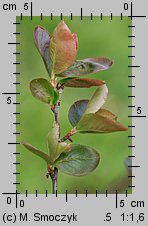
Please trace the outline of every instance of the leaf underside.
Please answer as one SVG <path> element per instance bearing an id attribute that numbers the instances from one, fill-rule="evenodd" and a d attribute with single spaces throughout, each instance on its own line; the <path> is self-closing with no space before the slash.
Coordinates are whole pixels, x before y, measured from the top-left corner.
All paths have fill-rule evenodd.
<path id="1" fill-rule="evenodd" d="M 44 28 L 40 26 L 37 26 L 34 31 L 34 41 L 37 48 L 44 62 L 44 63 L 49 75 L 51 74 L 50 55 L 50 50 L 49 52 L 50 46 L 50 36 L 47 30 Z"/>
<path id="2" fill-rule="evenodd" d="M 87 58 L 82 60 L 78 60 L 74 61 L 72 65 L 65 71 L 59 74 L 59 75 L 57 76 L 62 77 L 81 76 L 90 74 L 97 73 L 97 72 L 109 69 L 112 65 L 113 64 L 112 60 L 109 59 L 104 57 L 100 57 L 102 58 Z"/>
<path id="3" fill-rule="evenodd" d="M 95 113 L 96 112 L 102 107 L 105 102 L 107 98 L 108 90 L 107 86 L 105 84 L 103 85 L 98 87 L 93 95 L 90 100 L 88 104 L 86 109 L 85 114 L 91 113 Z"/>
<path id="4" fill-rule="evenodd" d="M 45 160 L 47 164 L 50 163 L 50 157 L 48 155 L 34 147 L 30 144 L 26 142 L 23 141 L 22 143 L 25 148 L 34 154 L 40 157 L 44 160 Z"/>

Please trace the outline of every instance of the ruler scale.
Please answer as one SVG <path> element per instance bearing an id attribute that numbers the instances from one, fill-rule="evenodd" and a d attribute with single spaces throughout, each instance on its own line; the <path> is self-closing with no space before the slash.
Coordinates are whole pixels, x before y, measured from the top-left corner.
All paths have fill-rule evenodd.
<path id="1" fill-rule="evenodd" d="M 1 145 L 1 176 L 2 180 L 1 193 L 1 225 L 6 224 L 14 223 L 19 226 L 22 222 L 28 225 L 43 224 L 52 223 L 53 225 L 71 223 L 78 225 L 90 225 L 90 223 L 105 225 L 107 224 L 114 225 L 117 223 L 121 225 L 147 225 L 148 221 L 147 216 L 147 196 L 146 192 L 148 187 L 145 176 L 147 168 L 146 159 L 148 155 L 146 152 L 146 134 L 147 112 L 148 108 L 146 103 L 147 95 L 147 88 L 146 47 L 147 33 L 144 28 L 147 24 L 147 17 L 145 8 L 148 6 L 146 2 L 141 1 L 141 4 L 134 1 L 129 1 L 123 2 L 114 0 L 112 4 L 105 1 L 99 3 L 94 1 L 94 6 L 87 4 L 83 0 L 80 6 L 75 3 L 75 7 L 67 1 L 63 2 L 63 5 L 46 1 L 42 3 L 39 1 L 19 2 L 11 3 L 3 1 L 0 4 L 1 16 L 1 27 L 5 29 L 2 34 L 1 51 L 1 58 L 4 62 L 2 66 L 1 77 L 1 83 L 5 82 L 1 86 L 1 106 L 2 112 L 1 127 L 1 137 L 3 137 Z M 23 32 L 21 32 L 24 21 L 28 20 L 33 24 L 37 16 L 42 25 L 49 17 L 49 27 L 54 21 L 57 15 L 60 20 L 74 21 L 77 16 L 82 24 L 87 17 L 92 22 L 97 19 L 102 22 L 108 18 L 108 23 L 114 23 L 118 15 L 118 20 L 124 23 L 125 18 L 129 18 L 129 22 L 127 29 L 129 29 L 127 45 L 128 51 L 127 58 L 131 64 L 125 65 L 128 76 L 128 91 L 127 96 L 128 102 L 126 106 L 128 110 L 127 119 L 130 123 L 127 125 L 129 130 L 127 135 L 128 143 L 126 145 L 129 151 L 127 157 L 132 160 L 132 164 L 128 165 L 129 170 L 132 169 L 132 175 L 128 175 L 122 180 L 118 180 L 118 184 L 109 189 L 101 190 L 96 186 L 91 195 L 87 187 L 83 189 L 83 194 L 79 193 L 79 188 L 76 188 L 72 195 L 68 187 L 62 195 L 57 190 L 55 195 L 51 195 L 49 190 L 45 187 L 44 192 L 39 190 L 35 186 L 33 191 L 22 185 L 22 180 L 18 179 L 22 177 L 22 158 L 20 149 L 22 134 L 23 114 L 22 109 L 24 93 L 21 87 L 24 75 L 22 72 L 23 62 L 21 62 L 23 51 Z M 121 195 L 121 189 L 125 186 L 124 193 Z"/>

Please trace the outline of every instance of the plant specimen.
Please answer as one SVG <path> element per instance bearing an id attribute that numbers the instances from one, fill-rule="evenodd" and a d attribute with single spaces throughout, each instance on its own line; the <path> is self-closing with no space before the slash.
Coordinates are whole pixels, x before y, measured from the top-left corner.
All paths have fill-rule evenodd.
<path id="1" fill-rule="evenodd" d="M 72 136 L 77 133 L 96 133 L 100 134 L 127 130 L 125 126 L 117 122 L 117 117 L 110 111 L 102 107 L 106 100 L 108 91 L 105 81 L 81 77 L 86 75 L 96 73 L 100 71 L 109 69 L 113 64 L 112 60 L 104 57 L 90 58 L 79 60 L 75 60 L 78 47 L 78 39 L 76 33 L 72 34 L 65 22 L 61 21 L 55 29 L 51 37 L 45 28 L 37 26 L 34 31 L 34 38 L 35 44 L 42 58 L 49 76 L 48 80 L 43 78 L 36 78 L 30 82 L 30 89 L 33 96 L 37 99 L 49 105 L 50 109 L 54 115 L 54 120 L 53 125 L 48 134 L 47 141 L 48 154 L 23 141 L 22 144 L 31 152 L 42 158 L 47 163 L 47 177 L 50 177 L 52 182 L 52 192 L 55 193 L 57 189 L 58 174 L 58 170 L 70 175 L 78 176 L 82 176 L 87 174 L 94 170 L 98 166 L 100 159 L 100 155 L 94 148 L 79 144 L 73 144 L 71 137 Z M 60 104 L 62 97 L 62 93 L 65 87 L 86 88 L 92 87 L 93 85 L 97 88 L 90 100 L 79 100 L 72 104 L 69 110 L 68 117 L 72 127 L 71 131 L 67 133 L 64 137 L 61 137 L 60 132 L 60 121 L 59 114 Z"/>

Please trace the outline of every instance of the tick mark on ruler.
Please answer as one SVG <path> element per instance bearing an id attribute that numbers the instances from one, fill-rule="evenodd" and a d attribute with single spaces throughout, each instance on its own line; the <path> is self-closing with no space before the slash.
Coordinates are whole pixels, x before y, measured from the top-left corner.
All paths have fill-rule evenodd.
<path id="1" fill-rule="evenodd" d="M 82 11 L 82 7 L 81 10 L 81 21 L 83 18 Z"/>
<path id="2" fill-rule="evenodd" d="M 122 12 L 121 15 L 121 21 L 123 19 L 122 16 Z"/>
<path id="3" fill-rule="evenodd" d="M 11 44 L 14 45 L 20 45 L 20 43 L 7 43 L 11 45 Z"/>
<path id="4" fill-rule="evenodd" d="M 76 191 L 76 198 L 77 196 L 77 189 Z"/>
<path id="5" fill-rule="evenodd" d="M 134 28 L 136 26 L 132 25 L 127 26 L 129 27 L 132 28 L 130 27 Z"/>
<path id="6" fill-rule="evenodd" d="M 132 165 L 127 167 L 132 168 L 130 167 L 134 168 L 139 168 L 141 166 L 137 165 Z"/>
<path id="7" fill-rule="evenodd" d="M 106 198 L 108 196 L 107 189 L 106 191 Z"/>
<path id="8" fill-rule="evenodd" d="M 118 194 L 116 189 L 116 209 L 118 206 Z"/>
<path id="9" fill-rule="evenodd" d="M 147 116 L 145 115 L 132 115 L 127 117 L 140 118 L 145 118 Z"/>
<path id="10" fill-rule="evenodd" d="M 132 68 L 136 67 L 134 68 L 140 68 L 140 66 L 138 65 L 128 65 L 128 67 L 134 67 Z"/>
<path id="11" fill-rule="evenodd" d="M 66 203 L 68 200 L 67 193 L 67 189 L 66 192 Z"/>
<path id="12" fill-rule="evenodd" d="M 103 14 L 101 12 L 101 21 L 103 18 Z"/>
<path id="13" fill-rule="evenodd" d="M 86 198 L 88 194 L 87 190 L 86 189 Z"/>
<path id="14" fill-rule="evenodd" d="M 31 1 L 31 21 L 33 17 L 33 3 Z"/>
<path id="15" fill-rule="evenodd" d="M 17 145 L 21 143 L 17 142 L 19 143 L 16 142 L 14 143 L 9 143 L 7 144 L 14 145 L 12 144 Z"/>
<path id="16" fill-rule="evenodd" d="M 12 95 L 16 95 L 21 93 L 3 93 L 1 94 Z"/>

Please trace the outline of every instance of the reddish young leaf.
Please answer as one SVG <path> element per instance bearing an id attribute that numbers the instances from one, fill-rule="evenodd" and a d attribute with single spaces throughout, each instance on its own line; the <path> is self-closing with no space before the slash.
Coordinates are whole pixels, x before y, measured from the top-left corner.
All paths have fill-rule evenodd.
<path id="1" fill-rule="evenodd" d="M 107 133 L 119 131 L 126 131 L 127 129 L 127 127 L 126 127 L 115 120 L 111 119 L 107 117 L 104 117 L 98 114 L 94 113 L 89 113 L 91 114 L 84 114 L 84 115 L 80 120 L 76 127 L 76 128 L 78 132 L 87 133 Z"/>
<path id="2" fill-rule="evenodd" d="M 59 74 L 66 70 L 73 62 L 75 58 L 77 51 L 78 46 L 78 42 L 77 35 L 74 33 L 73 35 L 67 25 L 63 22 L 65 21 L 61 21 L 57 27 L 55 29 L 53 33 L 53 35 L 51 39 L 50 50 L 50 57 L 52 65 L 53 73 L 55 74 Z"/>
<path id="3" fill-rule="evenodd" d="M 88 78 L 65 78 L 61 80 L 60 79 L 60 84 L 64 84 L 64 86 L 69 87 L 84 88 L 88 88 L 94 86 L 99 86 L 105 84 L 105 81 L 99 80 Z"/>

